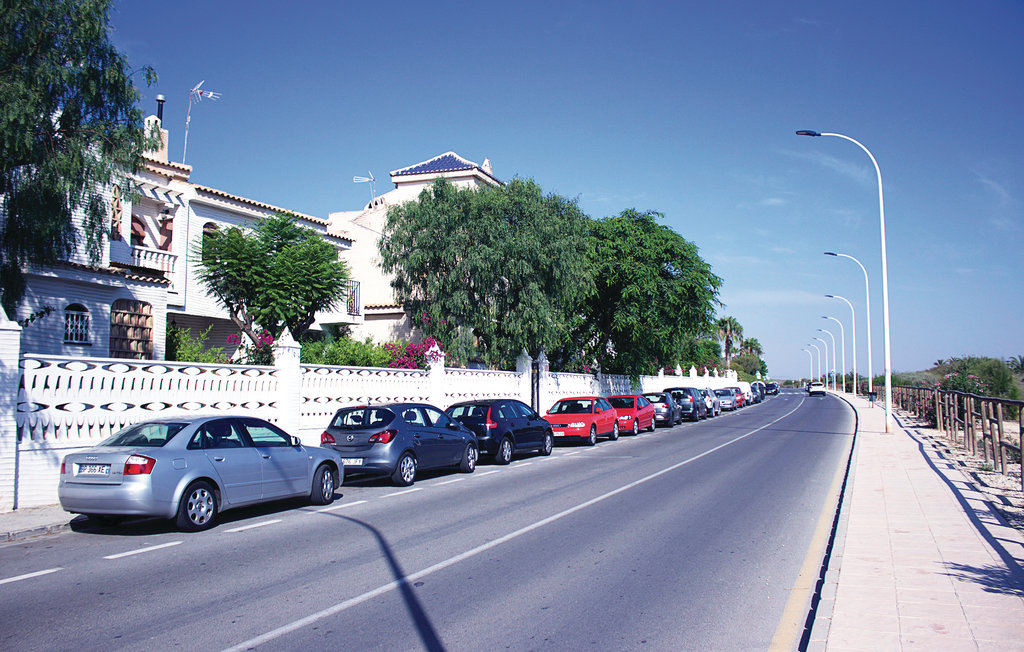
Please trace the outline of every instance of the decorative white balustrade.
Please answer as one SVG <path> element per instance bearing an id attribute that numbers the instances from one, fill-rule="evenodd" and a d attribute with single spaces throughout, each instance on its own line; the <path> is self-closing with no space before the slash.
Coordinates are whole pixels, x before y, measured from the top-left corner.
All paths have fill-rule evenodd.
<path id="1" fill-rule="evenodd" d="M 301 365 L 302 388 L 300 426 L 303 430 L 314 428 L 324 428 L 338 408 L 351 405 L 405 401 L 430 402 L 429 387 L 429 372 L 425 370 L 308 365 Z"/>
<path id="2" fill-rule="evenodd" d="M 472 369 L 445 368 L 445 398 L 448 405 L 459 402 L 477 399 L 506 398 L 515 398 L 529 404 L 529 376 L 524 380 L 522 372 Z"/>
<path id="3" fill-rule="evenodd" d="M 131 251 L 131 257 L 132 265 L 138 267 L 160 270 L 172 277 L 175 270 L 178 254 L 168 251 L 138 246 L 132 246 Z"/>

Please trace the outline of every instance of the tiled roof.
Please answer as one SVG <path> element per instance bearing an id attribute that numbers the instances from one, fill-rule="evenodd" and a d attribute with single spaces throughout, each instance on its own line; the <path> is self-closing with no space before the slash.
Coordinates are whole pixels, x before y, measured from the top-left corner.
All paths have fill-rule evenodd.
<path id="1" fill-rule="evenodd" d="M 289 213 L 294 215 L 303 220 L 326 226 L 328 222 L 320 218 L 300 213 L 236 195 L 212 188 L 196 184 L 192 184 L 198 191 L 224 199 L 229 200 L 270 211 Z"/>
<path id="2" fill-rule="evenodd" d="M 453 152 L 449 151 L 426 161 L 390 172 L 391 176 L 399 176 L 425 174 L 431 174 L 456 171 L 479 169 L 479 165 L 462 157 Z"/>
<path id="3" fill-rule="evenodd" d="M 64 261 L 62 264 L 75 269 L 97 273 L 101 273 L 116 276 L 122 276 L 128 279 L 133 280 L 164 285 L 169 285 L 171 281 L 158 272 L 152 272 L 152 270 L 143 270 L 127 265 L 123 266 L 113 263 L 108 267 L 89 265 L 68 261 Z"/>

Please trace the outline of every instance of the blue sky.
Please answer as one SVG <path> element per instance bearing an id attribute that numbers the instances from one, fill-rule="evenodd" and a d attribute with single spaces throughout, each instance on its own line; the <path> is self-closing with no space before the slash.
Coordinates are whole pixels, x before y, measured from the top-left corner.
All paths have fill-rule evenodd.
<path id="1" fill-rule="evenodd" d="M 431 3 L 310 2 L 287 6 L 277 2 L 115 1 L 111 19 L 114 41 L 134 66 L 152 65 L 160 81 L 141 89 L 145 111 L 155 112 L 155 95 L 163 93 L 172 160 L 181 160 L 188 90 L 201 80 L 222 99 L 193 105 L 187 156 L 195 182 L 315 216 L 358 208 L 369 199 L 369 189 L 351 178 L 372 171 L 380 194 L 392 188 L 386 173 L 450 150 L 479 163 L 489 156 L 498 178 L 532 177 L 547 191 L 577 198 L 583 211 L 598 219 L 631 208 L 664 212 L 664 222 L 693 242 L 723 281 L 720 314 L 733 316 L 762 344 L 772 377 L 807 376 L 809 342 L 841 335 L 831 315 L 845 323 L 847 367 L 853 366 L 849 307 L 824 295 L 845 295 L 857 309 L 859 369 L 867 368 L 863 274 L 853 261 L 822 255 L 826 250 L 850 254 L 864 262 L 870 278 L 874 370 L 882 373 L 882 288 L 877 183 L 869 158 L 855 145 L 837 138 L 798 138 L 796 129 L 844 133 L 867 145 L 879 162 L 884 183 L 893 371 L 928 369 L 936 359 L 963 355 L 1022 356 L 1024 232 L 1024 4 L 1016 0 L 909 2 L 601 2 Z"/>

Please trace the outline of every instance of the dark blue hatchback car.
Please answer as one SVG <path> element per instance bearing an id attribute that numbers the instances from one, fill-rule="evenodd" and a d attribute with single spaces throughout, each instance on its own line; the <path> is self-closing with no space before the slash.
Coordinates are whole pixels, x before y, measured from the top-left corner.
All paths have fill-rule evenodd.
<path id="1" fill-rule="evenodd" d="M 458 421 L 475 433 L 481 453 L 491 455 L 497 464 L 508 464 L 515 452 L 536 450 L 543 455 L 550 455 L 554 445 L 552 426 L 524 403 L 513 399 L 487 399 L 458 403 L 451 406 L 445 411 L 449 416 Z"/>

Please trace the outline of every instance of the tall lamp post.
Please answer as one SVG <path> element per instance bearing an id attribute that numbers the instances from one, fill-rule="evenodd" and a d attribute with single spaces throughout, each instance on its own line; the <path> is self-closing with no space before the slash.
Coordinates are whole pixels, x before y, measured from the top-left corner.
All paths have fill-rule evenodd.
<path id="1" fill-rule="evenodd" d="M 856 332 L 856 327 L 855 312 L 851 302 L 843 296 L 827 294 L 826 297 L 829 298 L 839 299 L 847 303 L 851 311 L 852 336 L 853 352 L 853 359 L 852 363 L 853 369 L 853 393 L 856 395 L 858 391 L 857 368 Z"/>
<path id="2" fill-rule="evenodd" d="M 800 349 L 809 355 L 809 379 L 814 378 L 813 361 L 813 355 L 809 349 L 803 348 L 805 349 Z"/>
<path id="3" fill-rule="evenodd" d="M 830 319 L 836 322 L 840 326 L 841 332 L 840 341 L 842 354 L 841 358 L 842 362 L 841 364 L 842 376 L 842 389 L 843 393 L 846 393 L 845 375 L 846 371 L 845 362 L 845 329 L 841 321 L 834 317 L 828 316 L 822 316 L 823 319 Z"/>
<path id="4" fill-rule="evenodd" d="M 853 143 L 862 149 L 869 157 L 875 167 L 878 185 L 880 224 L 881 262 L 883 302 L 884 373 L 885 377 L 885 427 L 887 433 L 892 431 L 892 397 L 891 374 L 891 348 L 888 292 L 886 238 L 882 179 L 880 169 L 874 156 L 865 146 L 858 141 L 844 134 L 824 132 L 820 133 L 808 130 L 796 131 L 796 135 L 813 136 L 811 137 L 826 136 L 838 137 Z"/>
<path id="5" fill-rule="evenodd" d="M 865 294 L 867 341 L 867 353 L 868 371 L 867 376 L 869 393 L 873 391 L 872 351 L 871 338 L 870 301 L 870 292 L 869 288 L 868 275 L 864 266 L 858 259 L 850 255 L 842 253 L 825 252 L 825 255 L 848 258 L 854 261 L 861 269 L 863 273 L 865 282 Z M 855 395 L 857 390 L 855 385 Z"/>
<path id="6" fill-rule="evenodd" d="M 824 355 L 825 367 L 825 376 L 824 383 L 827 390 L 828 386 L 828 382 L 829 376 L 828 367 L 829 365 L 828 360 L 829 358 L 828 353 L 829 351 L 827 341 L 819 337 L 812 338 L 821 342 Z"/>
<path id="7" fill-rule="evenodd" d="M 831 367 L 833 391 L 837 391 L 837 385 L 836 374 L 838 370 L 836 363 L 836 354 L 837 348 L 836 340 L 833 333 L 826 329 L 820 329 L 819 327 L 818 331 L 828 334 L 832 341 L 832 365 Z"/>
<path id="8" fill-rule="evenodd" d="M 822 375 L 822 370 L 821 349 L 818 345 L 813 342 L 809 342 L 808 345 L 814 347 L 817 352 L 818 360 L 818 374 L 814 380 L 819 380 Z"/>

